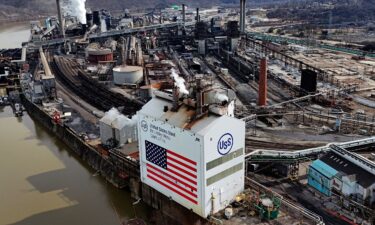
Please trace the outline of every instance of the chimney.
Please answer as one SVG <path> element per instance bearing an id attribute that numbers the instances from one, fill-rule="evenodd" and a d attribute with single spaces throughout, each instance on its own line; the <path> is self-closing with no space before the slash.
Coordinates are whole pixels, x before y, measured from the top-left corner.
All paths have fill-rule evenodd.
<path id="1" fill-rule="evenodd" d="M 60 28 L 60 34 L 65 38 L 64 22 L 63 16 L 61 10 L 60 0 L 56 0 L 57 8 L 59 22 Z"/>
<path id="2" fill-rule="evenodd" d="M 196 77 L 196 100 L 197 104 L 196 113 L 196 117 L 200 117 L 203 113 L 203 105 L 204 103 L 202 91 L 202 82 L 201 78 Z"/>
<path id="3" fill-rule="evenodd" d="M 199 8 L 196 8 L 196 21 L 199 22 L 200 22 Z"/>
<path id="4" fill-rule="evenodd" d="M 179 103 L 179 94 L 180 96 L 179 88 L 175 85 L 173 89 L 173 105 L 171 110 L 174 112 L 177 112 L 178 111 Z"/>
<path id="5" fill-rule="evenodd" d="M 246 14 L 246 0 L 240 0 L 240 32 L 243 33 L 245 32 Z"/>
<path id="6" fill-rule="evenodd" d="M 259 91 L 258 95 L 259 97 L 258 102 L 258 106 L 266 106 L 267 102 L 267 60 L 265 57 L 260 60 L 260 65 L 259 84 Z"/>
<path id="7" fill-rule="evenodd" d="M 183 26 L 185 26 L 186 15 L 185 4 L 182 4 L 182 16 Z"/>

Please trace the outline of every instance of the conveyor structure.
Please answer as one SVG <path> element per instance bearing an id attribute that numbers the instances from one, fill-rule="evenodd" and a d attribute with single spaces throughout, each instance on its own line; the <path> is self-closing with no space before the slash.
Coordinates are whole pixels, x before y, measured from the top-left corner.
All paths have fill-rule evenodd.
<path id="1" fill-rule="evenodd" d="M 351 152 L 361 150 L 365 147 L 367 148 L 375 146 L 375 137 L 365 139 L 359 140 L 342 143 L 331 144 L 327 144 L 326 146 L 314 148 L 307 149 L 298 151 L 279 151 L 269 150 L 265 151 L 263 150 L 259 150 L 251 152 L 246 155 L 246 161 L 251 162 L 270 162 L 291 163 L 298 162 L 309 161 L 314 158 L 321 154 L 331 151 L 345 151 L 345 154 L 349 155 L 355 158 L 363 158 Z M 374 167 L 373 170 L 375 171 Z"/>

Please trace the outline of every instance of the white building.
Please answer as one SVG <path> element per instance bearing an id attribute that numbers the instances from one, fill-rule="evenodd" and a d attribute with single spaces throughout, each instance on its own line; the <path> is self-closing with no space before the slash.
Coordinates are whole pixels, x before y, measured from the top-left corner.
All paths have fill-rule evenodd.
<path id="1" fill-rule="evenodd" d="M 117 140 L 117 147 L 122 145 L 128 143 L 136 142 L 138 138 L 137 130 L 136 121 L 128 118 L 120 113 L 114 108 L 109 111 L 105 113 L 105 115 L 99 122 L 101 142 L 105 145 L 109 144 L 109 141 Z"/>
<path id="2" fill-rule="evenodd" d="M 375 203 L 375 176 L 374 172 L 375 166 L 372 162 L 363 160 L 358 155 L 356 161 L 350 159 L 348 155 L 343 155 L 338 152 L 330 152 L 323 156 L 320 160 L 331 167 L 338 171 L 334 178 L 332 187 L 336 189 L 336 191 L 361 203 L 366 203 L 370 205 Z"/>
<path id="3" fill-rule="evenodd" d="M 206 217 L 227 207 L 244 189 L 244 160 L 245 138 L 245 122 L 233 117 L 234 105 L 234 93 L 227 90 L 210 90 L 198 92 L 197 98 L 178 98 L 177 104 L 171 95 L 159 93 L 138 112 L 139 142 L 141 170 L 141 181 L 201 216 Z"/>

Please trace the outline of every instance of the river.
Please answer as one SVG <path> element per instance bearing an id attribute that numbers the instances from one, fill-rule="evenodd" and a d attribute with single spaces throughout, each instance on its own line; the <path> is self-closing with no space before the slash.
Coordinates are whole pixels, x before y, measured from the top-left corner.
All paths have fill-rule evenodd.
<path id="1" fill-rule="evenodd" d="M 133 217 L 134 211 L 131 205 L 132 201 L 128 192 L 116 189 L 99 176 L 95 176 L 95 172 L 89 168 L 62 143 L 33 120 L 27 115 L 19 119 L 14 117 L 10 107 L 0 108 L 0 141 L 1 145 L 0 170 L 0 224 L 24 225 L 28 224 L 43 225 L 59 224 L 80 225 L 86 224 L 91 225 L 119 225 L 119 218 Z M 134 207 L 138 215 L 144 215 L 144 206 L 138 205 Z"/>
<path id="2" fill-rule="evenodd" d="M 0 225 L 114 225 L 119 225 L 121 221 L 131 218 L 136 214 L 140 217 L 147 218 L 149 209 L 141 203 L 133 207 L 129 191 L 116 189 L 99 176 L 73 153 L 66 145 L 49 133 L 39 124 L 35 122 L 26 114 L 21 118 L 14 117 L 10 107 L 0 107 Z M 22 41 L 25 41 L 24 34 L 28 34 L 28 26 L 23 25 L 23 30 L 19 25 L 15 27 L 0 28 L 0 48 L 9 48 L 20 47 Z"/>
<path id="3" fill-rule="evenodd" d="M 22 42 L 25 42 L 29 40 L 30 34 L 30 27 L 29 23 L 25 22 L 21 23 L 13 23 L 5 25 L 1 25 L 0 28 L 0 49 L 19 48 L 21 47 Z"/>

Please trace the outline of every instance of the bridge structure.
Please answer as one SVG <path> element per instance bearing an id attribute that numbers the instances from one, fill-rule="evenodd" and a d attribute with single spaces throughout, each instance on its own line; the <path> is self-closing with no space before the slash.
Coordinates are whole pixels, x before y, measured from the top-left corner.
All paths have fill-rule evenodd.
<path id="1" fill-rule="evenodd" d="M 88 35 L 87 39 L 89 40 L 93 40 L 97 39 L 114 37 L 118 36 L 127 35 L 143 32 L 156 30 L 159 29 L 171 28 L 178 27 L 182 27 L 184 24 L 181 22 L 175 22 L 171 23 L 157 24 L 154 25 L 139 27 L 132 28 L 119 30 L 113 30 L 105 32 L 99 33 L 95 33 Z M 73 40 L 81 38 L 79 37 L 73 37 L 67 38 L 60 38 L 49 40 L 45 40 L 29 42 L 28 45 L 29 48 L 33 48 L 38 49 L 41 47 L 46 47 L 58 45 L 61 45 L 68 41 L 75 41 Z M 194 26 L 196 22 L 186 22 L 184 27 Z"/>

